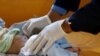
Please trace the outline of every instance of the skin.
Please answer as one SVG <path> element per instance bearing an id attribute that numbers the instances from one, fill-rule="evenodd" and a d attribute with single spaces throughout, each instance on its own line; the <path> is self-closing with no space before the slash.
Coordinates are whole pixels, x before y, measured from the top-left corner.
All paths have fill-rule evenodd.
<path id="1" fill-rule="evenodd" d="M 21 48 L 25 45 L 26 41 L 28 40 L 26 36 L 18 35 L 17 34 L 14 38 L 14 39 L 10 48 L 7 52 L 7 54 L 18 54 L 19 53 Z"/>

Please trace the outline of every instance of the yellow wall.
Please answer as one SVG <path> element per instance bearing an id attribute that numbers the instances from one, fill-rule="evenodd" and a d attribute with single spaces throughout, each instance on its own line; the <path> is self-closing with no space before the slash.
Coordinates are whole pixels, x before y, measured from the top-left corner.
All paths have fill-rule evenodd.
<path id="1" fill-rule="evenodd" d="M 0 17 L 1 17 L 6 21 L 6 25 L 9 26 L 14 23 L 17 22 L 22 21 L 28 19 L 32 17 L 37 17 L 38 16 L 45 15 L 49 10 L 54 0 L 0 0 Z M 81 5 L 81 7 L 89 1 L 90 0 L 82 0 Z M 72 13 L 67 14 L 69 15 Z"/>
<path id="2" fill-rule="evenodd" d="M 35 17 L 43 15 L 47 13 L 48 12 L 53 1 L 51 0 L 0 0 L 0 17 L 1 17 L 6 21 L 6 25 L 8 26 L 15 22 L 23 21 L 24 20 L 28 19 L 32 17 Z"/>

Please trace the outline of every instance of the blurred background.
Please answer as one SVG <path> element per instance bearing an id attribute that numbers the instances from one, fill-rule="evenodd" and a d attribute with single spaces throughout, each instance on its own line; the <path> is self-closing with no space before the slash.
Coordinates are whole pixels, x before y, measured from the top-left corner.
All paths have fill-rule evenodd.
<path id="1" fill-rule="evenodd" d="M 22 21 L 29 19 L 33 17 L 38 17 L 44 15 L 48 13 L 52 5 L 54 0 L 0 0 L 0 17 L 3 18 L 4 21 L 5 19 L 6 25 L 8 28 L 11 24 Z M 80 8 L 85 5 L 92 0 L 81 0 L 80 7 Z M 65 16 L 69 17 L 72 13 L 73 12 L 70 12 L 66 15 Z"/>

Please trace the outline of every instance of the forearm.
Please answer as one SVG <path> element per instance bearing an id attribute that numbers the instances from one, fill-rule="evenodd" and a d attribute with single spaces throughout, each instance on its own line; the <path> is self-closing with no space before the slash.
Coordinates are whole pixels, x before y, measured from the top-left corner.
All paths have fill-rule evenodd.
<path id="1" fill-rule="evenodd" d="M 55 0 L 54 4 L 51 8 L 51 11 L 49 12 L 49 16 L 52 22 L 62 19 L 62 15 L 63 16 L 69 12 L 69 11 L 73 11 L 73 12 L 77 10 L 79 6 L 80 2 L 80 0 Z"/>
<path id="2" fill-rule="evenodd" d="M 73 32 L 72 31 L 72 30 L 70 26 L 70 23 L 65 20 L 61 26 L 63 30 L 67 33 Z"/>
<path id="3" fill-rule="evenodd" d="M 59 20 L 61 20 L 63 15 L 61 15 L 58 13 L 52 10 L 49 14 L 50 20 L 53 22 Z M 73 32 L 72 31 L 72 30 L 70 26 L 70 23 L 65 20 L 62 25 L 62 29 L 67 33 Z"/>
<path id="4" fill-rule="evenodd" d="M 67 9 L 65 9 L 60 6 L 53 4 L 55 5 L 52 5 L 51 9 L 48 14 L 52 22 L 59 20 L 61 20 L 63 16 L 64 16 L 68 13 Z"/>
<path id="5" fill-rule="evenodd" d="M 63 18 L 60 18 L 63 16 L 58 13 L 52 10 L 51 10 L 49 14 L 48 15 L 50 18 L 51 22 L 54 22 Z"/>

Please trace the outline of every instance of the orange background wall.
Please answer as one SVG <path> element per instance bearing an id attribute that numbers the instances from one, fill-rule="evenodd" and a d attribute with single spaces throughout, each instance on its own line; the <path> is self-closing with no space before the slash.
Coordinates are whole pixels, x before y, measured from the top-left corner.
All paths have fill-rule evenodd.
<path id="1" fill-rule="evenodd" d="M 47 13 L 50 8 L 51 4 L 52 4 L 53 0 L 0 0 L 0 17 L 1 17 L 6 21 L 6 25 L 9 26 L 13 23 L 16 22 L 22 21 L 28 19 L 32 17 L 35 17 L 43 15 Z"/>
<path id="2" fill-rule="evenodd" d="M 12 24 L 16 22 L 18 22 L 28 19 L 32 17 L 36 17 L 47 14 L 47 13 L 49 10 L 53 2 L 53 0 L 0 0 L 0 17 L 3 18 L 6 22 L 6 26 L 10 26 Z M 85 4 L 90 0 L 82 0 L 83 2 L 82 1 L 81 6 L 84 4 Z"/>

